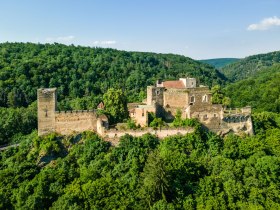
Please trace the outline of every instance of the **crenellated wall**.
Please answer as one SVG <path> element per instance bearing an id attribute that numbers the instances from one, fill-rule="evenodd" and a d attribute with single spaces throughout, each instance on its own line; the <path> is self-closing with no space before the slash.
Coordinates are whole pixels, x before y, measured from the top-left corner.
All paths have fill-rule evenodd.
<path id="1" fill-rule="evenodd" d="M 59 112 L 55 112 L 55 130 L 56 132 L 64 135 L 73 133 L 74 132 L 81 132 L 87 130 L 96 131 L 97 129 L 97 116 L 94 110 L 83 110 L 81 111 L 75 111 Z"/>
<path id="2" fill-rule="evenodd" d="M 56 132 L 65 135 L 71 134 L 75 132 L 81 132 L 89 130 L 93 131 L 97 131 L 97 119 L 99 118 L 94 110 L 65 111 L 56 111 L 57 97 L 56 88 L 41 88 L 43 89 L 38 89 L 37 93 L 38 109 L 38 134 L 39 136 L 51 133 L 52 132 Z M 104 121 L 108 122 L 107 117 L 102 116 L 102 122 Z"/>

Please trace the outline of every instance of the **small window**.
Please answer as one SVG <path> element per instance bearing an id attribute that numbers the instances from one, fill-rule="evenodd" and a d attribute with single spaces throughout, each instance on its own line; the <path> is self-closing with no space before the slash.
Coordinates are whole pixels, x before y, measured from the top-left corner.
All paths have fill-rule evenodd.
<path id="1" fill-rule="evenodd" d="M 157 90 L 155 91 L 156 95 L 160 95 L 160 90 Z"/>
<path id="2" fill-rule="evenodd" d="M 190 99 L 191 103 L 194 103 L 195 101 L 195 97 L 193 96 L 192 95 Z"/>
<path id="3" fill-rule="evenodd" d="M 205 94 L 202 98 L 202 102 L 207 102 L 208 100 L 207 94 L 206 96 Z"/>
<path id="4" fill-rule="evenodd" d="M 216 114 L 214 114 L 214 117 L 216 117 Z"/>
<path id="5" fill-rule="evenodd" d="M 142 114 L 142 117 L 144 117 L 144 111 Z"/>

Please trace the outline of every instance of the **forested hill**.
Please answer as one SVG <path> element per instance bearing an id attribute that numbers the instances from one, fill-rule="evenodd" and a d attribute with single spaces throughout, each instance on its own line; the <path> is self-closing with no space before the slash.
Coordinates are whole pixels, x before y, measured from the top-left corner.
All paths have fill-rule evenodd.
<path id="1" fill-rule="evenodd" d="M 235 107 L 241 107 L 249 105 L 253 108 L 254 112 L 259 112 L 268 111 L 273 112 L 280 113 L 280 87 L 279 83 L 280 79 L 280 64 L 274 64 L 272 67 L 266 68 L 261 71 L 257 72 L 255 76 L 237 82 L 226 86 L 225 91 L 226 95 L 230 97 L 232 101 L 232 105 Z"/>
<path id="2" fill-rule="evenodd" d="M 280 63 L 280 51 L 275 51 L 277 52 L 273 52 L 265 54 L 260 54 L 247 57 L 224 67 L 220 70 L 226 77 L 233 81 L 235 81 L 247 78 L 254 75 L 260 70 L 266 67 L 269 67 L 276 63 Z"/>
<path id="3" fill-rule="evenodd" d="M 213 66 L 218 69 L 220 69 L 226 66 L 227 65 L 228 65 L 237 61 L 241 59 L 235 58 L 217 58 L 215 59 L 210 59 L 202 60 L 198 60 L 201 62 L 206 63 Z"/>
<path id="4" fill-rule="evenodd" d="M 211 86 L 214 84 L 220 84 L 225 82 L 225 77 L 211 66 L 199 62 L 183 56 L 168 54 L 162 54 L 135 52 L 129 52 L 110 49 L 75 46 L 67 46 L 60 44 L 5 43 L 0 44 L 0 106 L 11 107 L 25 106 L 36 100 L 36 89 L 42 87 L 58 87 L 58 94 L 59 100 L 65 100 L 64 106 L 71 106 L 66 102 L 73 99 L 79 104 L 77 108 L 91 108 L 96 105 L 104 92 L 110 87 L 121 88 L 126 91 L 129 101 L 141 100 L 145 95 L 145 89 L 147 85 L 151 85 L 158 79 L 177 79 L 181 77 L 189 76 L 198 78 L 201 83 Z M 83 104 L 78 100 L 83 99 Z"/>

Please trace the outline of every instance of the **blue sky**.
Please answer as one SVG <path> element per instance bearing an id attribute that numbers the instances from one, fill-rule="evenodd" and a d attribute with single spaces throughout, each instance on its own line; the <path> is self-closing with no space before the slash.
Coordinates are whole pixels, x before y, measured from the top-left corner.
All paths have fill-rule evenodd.
<path id="1" fill-rule="evenodd" d="M 0 42 L 21 42 L 50 43 L 55 42 L 78 45 L 108 47 L 123 50 L 181 54 L 196 59 L 224 57 L 243 57 L 255 54 L 280 50 L 280 0 L 159 0 L 31 0 L 0 0 Z"/>

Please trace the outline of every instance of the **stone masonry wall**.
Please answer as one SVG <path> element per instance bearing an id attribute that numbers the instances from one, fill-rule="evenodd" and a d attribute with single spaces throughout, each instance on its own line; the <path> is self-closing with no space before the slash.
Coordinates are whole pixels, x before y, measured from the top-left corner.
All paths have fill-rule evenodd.
<path id="1" fill-rule="evenodd" d="M 55 120 L 56 100 L 56 88 L 52 88 L 46 89 L 42 88 L 37 90 L 37 98 L 38 114 L 37 112 L 38 118 L 38 135 L 42 135 L 50 133 L 55 131 Z"/>
<path id="2" fill-rule="evenodd" d="M 143 135 L 148 133 L 156 135 L 157 137 L 161 139 L 166 137 L 179 134 L 180 135 L 185 135 L 189 133 L 191 133 L 195 130 L 192 128 L 185 128 L 179 129 L 181 128 L 175 129 L 167 129 L 155 130 L 151 128 L 143 130 L 135 130 L 121 131 L 110 129 L 112 130 L 106 130 L 103 134 L 103 138 L 104 136 L 105 140 L 109 141 L 113 144 L 116 145 L 121 137 L 127 134 L 135 137 L 139 137 Z"/>
<path id="3" fill-rule="evenodd" d="M 165 88 L 161 87 L 148 86 L 147 89 L 147 105 L 153 105 L 154 103 L 155 102 L 160 105 L 163 105 L 163 95 L 164 89 Z"/>
<path id="4" fill-rule="evenodd" d="M 188 92 L 187 90 L 183 90 L 167 89 L 168 90 L 164 91 L 164 107 L 176 109 L 177 108 L 182 108 L 187 106 L 188 104 Z"/>
<path id="5" fill-rule="evenodd" d="M 56 132 L 61 134 L 66 135 L 70 134 L 74 132 L 80 132 L 88 130 L 95 131 L 97 130 L 97 117 L 95 112 L 93 111 L 89 111 L 85 110 L 87 111 L 75 111 L 59 112 L 55 112 L 55 130 Z"/>

